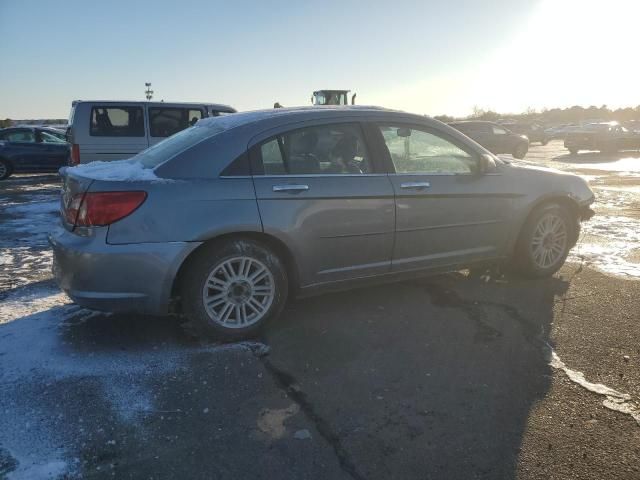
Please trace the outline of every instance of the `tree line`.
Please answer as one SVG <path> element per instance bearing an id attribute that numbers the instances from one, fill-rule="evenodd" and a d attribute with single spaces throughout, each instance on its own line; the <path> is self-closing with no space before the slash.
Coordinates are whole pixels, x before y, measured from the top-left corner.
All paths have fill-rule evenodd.
<path id="1" fill-rule="evenodd" d="M 633 120 L 640 120 L 640 106 L 614 109 L 610 109 L 605 104 L 600 107 L 595 106 L 583 107 L 578 105 L 562 109 L 560 108 L 544 109 L 539 111 L 534 109 L 528 109 L 524 112 L 519 114 L 503 114 L 490 110 L 485 110 L 474 106 L 472 115 L 462 118 L 456 118 L 451 116 L 445 115 L 436 116 L 435 118 L 444 122 L 467 119 L 493 121 L 507 119 L 522 122 L 535 122 L 552 125 L 561 124 L 574 124 L 586 121 L 596 120 L 626 122 Z"/>

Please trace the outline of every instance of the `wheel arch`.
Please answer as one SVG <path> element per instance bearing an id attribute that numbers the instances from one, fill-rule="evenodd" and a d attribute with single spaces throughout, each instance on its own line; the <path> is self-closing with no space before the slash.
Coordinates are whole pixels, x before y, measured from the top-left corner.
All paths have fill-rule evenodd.
<path id="1" fill-rule="evenodd" d="M 287 273 L 289 287 L 289 291 L 295 295 L 299 284 L 299 272 L 297 263 L 289 247 L 280 239 L 272 235 L 263 232 L 253 231 L 244 231 L 242 232 L 234 232 L 221 234 L 210 238 L 194 249 L 183 259 L 174 277 L 171 290 L 171 299 L 174 300 L 178 297 L 180 282 L 191 261 L 202 251 L 216 244 L 234 240 L 246 239 L 255 241 L 264 245 L 272 250 L 284 263 Z"/>
<path id="2" fill-rule="evenodd" d="M 510 257 L 514 254 L 525 226 L 536 211 L 540 208 L 545 206 L 556 205 L 567 208 L 576 222 L 574 230 L 574 238 L 570 239 L 573 246 L 577 241 L 579 230 L 578 224 L 580 215 L 580 206 L 577 201 L 567 194 L 554 193 L 539 198 L 529 206 L 522 220 L 519 224 L 516 231 L 518 233 L 514 237 L 510 246 Z"/>

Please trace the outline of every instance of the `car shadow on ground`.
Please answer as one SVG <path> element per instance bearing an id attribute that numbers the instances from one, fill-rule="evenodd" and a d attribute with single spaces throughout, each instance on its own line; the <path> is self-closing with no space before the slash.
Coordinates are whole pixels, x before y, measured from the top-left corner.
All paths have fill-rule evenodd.
<path id="1" fill-rule="evenodd" d="M 358 478 L 515 478 L 519 450 L 531 408 L 546 394 L 551 382 L 546 347 L 555 304 L 567 290 L 568 282 L 560 278 L 536 281 L 502 278 L 487 281 L 454 274 L 399 284 L 360 290 L 299 301 L 291 305 L 266 337 L 273 351 L 267 361 L 284 386 L 310 417 L 318 419 L 319 429 L 354 469 Z"/>

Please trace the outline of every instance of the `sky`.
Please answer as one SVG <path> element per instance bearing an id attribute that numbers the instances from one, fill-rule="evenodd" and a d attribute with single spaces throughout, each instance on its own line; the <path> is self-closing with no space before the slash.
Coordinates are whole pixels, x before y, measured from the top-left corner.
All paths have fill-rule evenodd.
<path id="1" fill-rule="evenodd" d="M 0 0 L 0 118 L 67 118 L 72 99 L 144 99 L 144 82 L 152 82 L 154 100 L 215 102 L 229 104 L 239 110 L 271 108 L 276 100 L 285 106 L 308 105 L 312 91 L 325 88 L 349 89 L 357 93 L 358 104 L 377 105 L 423 114 L 470 115 L 474 107 L 516 113 L 532 108 L 536 109 L 582 105 L 634 106 L 640 104 L 640 41 L 637 36 L 640 0 L 391 0 L 303 2 L 299 1 L 117 0 L 91 2 L 84 0 Z"/>

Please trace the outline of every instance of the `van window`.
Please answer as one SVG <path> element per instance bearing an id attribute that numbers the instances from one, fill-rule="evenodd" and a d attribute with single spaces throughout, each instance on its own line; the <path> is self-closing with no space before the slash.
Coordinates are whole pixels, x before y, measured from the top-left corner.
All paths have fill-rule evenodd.
<path id="1" fill-rule="evenodd" d="M 162 107 L 149 107 L 149 114 L 150 135 L 153 137 L 168 137 L 194 124 L 203 117 L 202 109 L 190 108 Z"/>
<path id="2" fill-rule="evenodd" d="M 116 107 L 108 106 L 94 106 L 91 110 L 90 136 L 97 136 L 122 137 L 141 137 L 145 136 L 144 128 L 143 111 L 142 107 L 136 107 L 120 106 Z"/>

